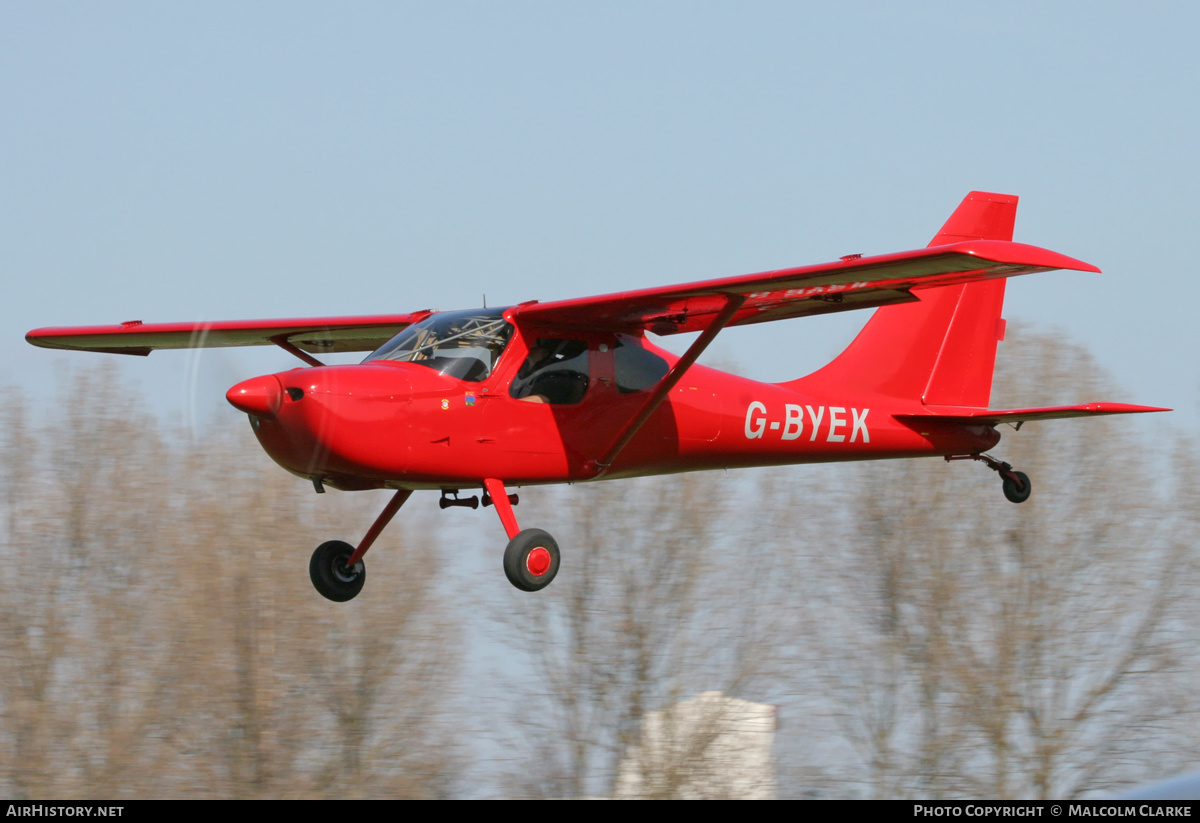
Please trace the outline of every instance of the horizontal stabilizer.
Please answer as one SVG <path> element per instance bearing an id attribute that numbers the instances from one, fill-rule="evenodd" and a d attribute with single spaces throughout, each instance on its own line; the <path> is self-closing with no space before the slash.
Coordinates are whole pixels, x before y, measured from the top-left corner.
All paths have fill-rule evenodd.
<path id="1" fill-rule="evenodd" d="M 932 420 L 961 424 L 982 423 L 986 424 L 1019 423 L 1027 421 L 1123 414 L 1172 411 L 1168 408 L 1144 406 L 1119 403 L 1098 402 L 1081 405 L 1002 410 L 972 409 L 952 407 L 928 407 L 930 414 L 896 414 L 894 418 L 904 423 L 918 423 Z"/>
<path id="2" fill-rule="evenodd" d="M 183 323 L 145 323 L 133 321 L 107 326 L 41 328 L 29 332 L 25 338 L 31 344 L 47 348 L 90 351 L 146 356 L 153 350 L 288 344 L 310 353 L 373 351 L 409 325 L 427 316 L 429 311 L 414 314 Z"/>

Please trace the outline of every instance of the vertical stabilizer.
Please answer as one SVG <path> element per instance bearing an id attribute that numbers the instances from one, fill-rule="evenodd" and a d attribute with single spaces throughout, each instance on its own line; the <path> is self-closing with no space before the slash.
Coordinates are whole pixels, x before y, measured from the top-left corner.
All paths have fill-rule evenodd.
<path id="1" fill-rule="evenodd" d="M 848 348 L 828 365 L 791 385 L 806 391 L 855 391 L 919 401 L 927 404 L 986 407 L 990 398 L 997 344 L 1003 337 L 1005 322 L 1001 319 L 1005 282 L 1003 278 L 955 286 L 912 291 L 921 302 L 879 308 Z M 929 245 L 935 246 L 977 239 L 1012 241 L 1018 197 L 984 192 L 970 192 Z"/>

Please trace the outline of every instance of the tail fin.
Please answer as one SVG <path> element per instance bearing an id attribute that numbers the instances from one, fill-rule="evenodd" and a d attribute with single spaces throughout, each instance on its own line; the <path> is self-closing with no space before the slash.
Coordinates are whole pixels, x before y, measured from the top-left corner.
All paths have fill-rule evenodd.
<path id="1" fill-rule="evenodd" d="M 1002 278 L 956 286 L 912 291 L 921 301 L 879 308 L 848 348 L 825 367 L 788 385 L 804 391 L 860 391 L 940 405 L 987 407 L 990 397 L 997 343 L 1003 339 L 1004 325 L 1001 315 L 1006 280 Z M 1012 241 L 1018 197 L 1010 195 L 971 191 L 929 244 L 934 246 L 976 239 Z"/>

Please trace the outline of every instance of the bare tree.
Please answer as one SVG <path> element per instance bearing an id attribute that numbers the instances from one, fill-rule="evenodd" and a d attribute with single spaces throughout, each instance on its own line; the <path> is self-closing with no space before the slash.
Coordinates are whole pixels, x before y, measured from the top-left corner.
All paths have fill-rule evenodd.
<path id="1" fill-rule="evenodd" d="M 373 587 L 350 604 L 333 604 L 317 596 L 308 581 L 306 558 L 312 547 L 332 535 L 361 533 L 379 508 L 377 496 L 367 493 L 318 497 L 242 443 L 231 444 L 217 460 L 208 453 L 212 440 L 189 456 L 197 477 L 208 474 L 210 491 L 188 502 L 193 530 L 185 551 L 190 563 L 177 582 L 191 604 L 181 615 L 208 614 L 206 621 L 191 624 L 186 665 L 192 672 L 180 697 L 214 722 L 181 728 L 189 747 L 208 749 L 215 778 L 228 796 L 437 797 L 454 792 L 460 756 L 455 737 L 462 731 L 453 720 L 462 652 L 459 630 L 447 608 L 429 562 L 412 562 L 419 552 L 429 561 L 427 544 L 410 524 L 394 524 L 372 553 L 372 571 L 388 583 Z M 229 471 L 251 455 L 238 471 L 247 475 L 231 484 Z"/>
<path id="2" fill-rule="evenodd" d="M 973 465 L 909 461 L 863 468 L 848 476 L 842 493 L 840 528 L 830 539 L 840 550 L 813 557 L 821 582 L 807 592 L 818 619 L 811 623 L 823 651 L 825 687 L 842 719 L 842 730 L 857 748 L 869 793 L 882 796 L 1070 797 L 1125 781 L 1172 751 L 1171 720 L 1193 702 L 1173 679 L 1185 638 L 1177 629 L 1185 547 L 1168 493 L 1126 420 L 1110 419 L 1030 425 L 996 449 L 1034 479 L 1035 495 L 1019 507 L 1003 501 L 994 476 Z M 1005 346 L 997 383 L 998 405 L 1046 405 L 1110 394 L 1092 357 L 1055 336 L 1025 333 Z"/>
<path id="3" fill-rule="evenodd" d="M 611 796 L 621 758 L 638 749 L 644 715 L 653 710 L 662 710 L 703 691 L 718 690 L 735 696 L 754 691 L 769 665 L 770 645 L 762 641 L 766 616 L 761 606 L 768 584 L 741 534 L 729 534 L 727 517 L 736 487 L 725 474 L 706 474 L 578 486 L 557 493 L 536 492 L 555 507 L 570 507 L 574 529 L 564 533 L 564 571 L 553 587 L 534 596 L 512 593 L 501 606 L 511 616 L 504 624 L 510 641 L 528 653 L 534 675 L 518 710 L 523 746 L 539 768 L 521 770 L 512 783 L 517 794 L 547 797 Z M 664 778 L 645 783 L 654 796 L 674 796 L 696 773 L 677 764 L 644 763 L 644 770 Z M 695 741 L 712 742 L 723 721 L 714 713 L 711 735 L 692 734 L 687 759 L 696 763 Z"/>
<path id="4" fill-rule="evenodd" d="M 313 497 L 310 487 L 281 471 L 262 455 L 245 424 L 188 443 L 144 412 L 112 368 L 68 375 L 60 403 L 48 414 L 30 415 L 16 400 L 3 401 L 0 556 L 11 573 L 0 591 L 0 791 L 15 797 L 111 797 L 442 796 L 455 791 L 460 728 L 453 720 L 461 654 L 458 628 L 426 566 L 411 562 L 395 575 L 395 585 L 375 587 L 353 604 L 329 604 L 313 592 L 305 573 L 310 549 L 332 534 L 361 534 L 378 505 L 369 494 Z M 374 551 L 378 568 L 405 562 L 404 527 L 394 527 Z"/>
<path id="5" fill-rule="evenodd" d="M 55 747 L 51 691 L 56 664 L 65 655 L 65 621 L 56 608 L 35 608 L 38 600 L 56 602 L 61 581 L 43 574 L 37 577 L 45 582 L 35 587 L 5 585 L 0 608 L 0 669 L 4 671 L 1 708 L 5 743 L 1 748 L 4 793 L 17 798 L 47 796 L 53 770 L 51 752 Z M 39 518 L 36 497 L 36 441 L 23 403 L 10 399 L 3 406 L 3 472 L 0 482 L 4 494 L 5 564 L 9 569 L 38 568 L 39 555 L 44 554 L 35 537 Z"/>
<path id="6" fill-rule="evenodd" d="M 162 476 L 154 474 L 164 448 L 147 419 L 112 383 L 112 372 L 101 371 L 96 377 L 70 380 L 60 398 L 61 417 L 51 423 L 48 432 L 32 427 L 19 404 L 9 401 L 5 470 L 6 565 L 26 572 L 12 576 L 2 591 L 0 647 L 6 659 L 5 720 L 16 745 L 9 778 L 15 792 L 26 795 L 72 793 L 105 780 L 124 765 L 137 761 L 141 734 L 150 721 L 161 665 L 162 637 L 156 628 L 149 565 L 136 562 L 140 547 L 129 535 L 142 533 L 148 523 L 145 505 Z M 128 462 L 100 444 L 123 442 L 129 448 Z M 89 419 L 83 411 L 93 403 L 102 413 Z M 137 638 L 135 643 L 110 643 L 113 637 Z M 76 596 L 86 586 L 89 596 Z"/>
<path id="7" fill-rule="evenodd" d="M 1198 495 L 1195 445 L 1184 444 L 1167 460 L 1152 459 L 1124 418 L 1028 425 L 996 450 L 1034 478 L 1035 494 L 1019 507 L 1002 500 L 994 474 L 972 464 L 926 461 L 672 477 L 529 491 L 521 519 L 553 525 L 553 511 L 569 508 L 574 529 L 553 527 L 564 547 L 564 573 L 551 589 L 532 595 L 498 587 L 505 643 L 525 654 L 507 672 L 519 724 L 502 731 L 514 793 L 530 796 L 612 795 L 623 759 L 638 758 L 643 796 L 691 796 L 713 762 L 724 727 L 688 719 L 680 745 L 646 747 L 646 716 L 671 724 L 674 706 L 706 690 L 786 705 L 780 740 L 796 778 L 783 792 L 891 796 L 1074 796 L 1157 775 L 1185 762 L 1196 709 L 1183 662 L 1196 648 L 1194 607 L 1184 596 L 1198 571 L 1190 548 Z M 260 454 L 245 424 L 186 442 L 139 408 L 115 373 L 73 374 L 56 408 L 31 410 L 11 396 L 0 402 L 0 554 L 11 574 L 0 588 L 0 788 L 11 796 L 215 797 L 442 796 L 456 792 L 465 759 L 461 630 L 428 564 L 418 509 L 391 526 L 372 554 L 372 575 L 388 579 L 348 604 L 330 604 L 313 594 L 305 573 L 307 553 L 324 539 L 360 535 L 380 506 L 373 493 L 315 495 Z M 1088 354 L 1053 337 L 1017 333 L 1003 351 L 995 405 L 1040 405 L 1108 395 Z"/>

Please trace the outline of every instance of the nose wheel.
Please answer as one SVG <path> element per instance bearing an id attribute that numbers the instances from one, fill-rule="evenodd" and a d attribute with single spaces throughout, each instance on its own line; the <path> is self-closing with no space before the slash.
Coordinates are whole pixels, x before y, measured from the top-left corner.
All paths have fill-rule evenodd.
<path id="1" fill-rule="evenodd" d="M 314 552 L 310 561 L 310 577 L 314 586 L 320 594 L 331 601 L 344 602 L 353 599 L 363 588 L 365 581 L 365 564 L 360 558 L 354 564 L 348 563 L 355 553 L 355 548 L 346 542 L 334 540 L 323 543 Z"/>
<path id="2" fill-rule="evenodd" d="M 314 551 L 310 561 L 310 578 L 314 586 L 321 595 L 332 601 L 343 602 L 353 599 L 362 589 L 365 582 L 365 568 L 363 557 L 376 539 L 411 494 L 412 490 L 397 490 L 369 530 L 357 548 L 342 541 L 329 541 L 322 544 Z"/>

